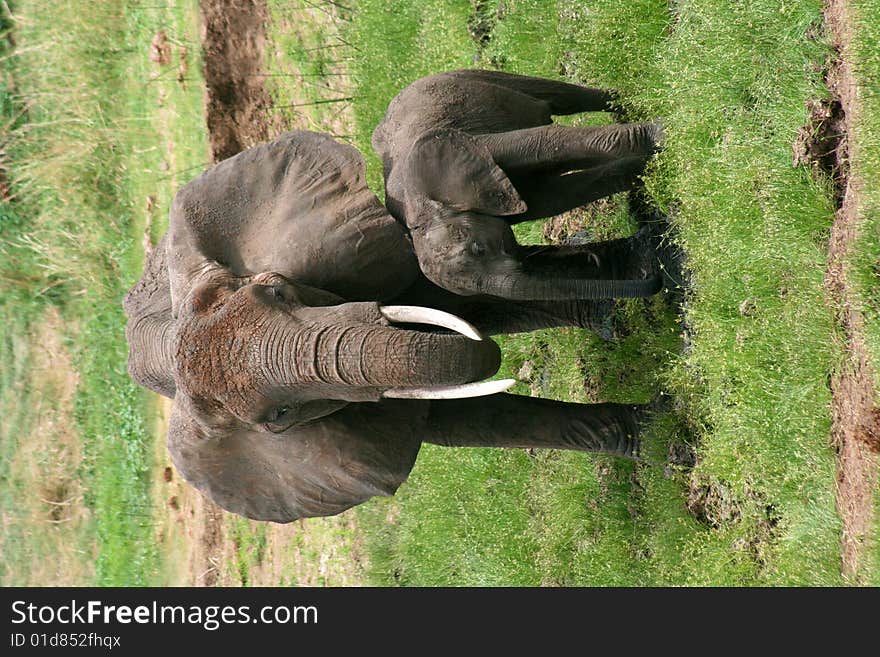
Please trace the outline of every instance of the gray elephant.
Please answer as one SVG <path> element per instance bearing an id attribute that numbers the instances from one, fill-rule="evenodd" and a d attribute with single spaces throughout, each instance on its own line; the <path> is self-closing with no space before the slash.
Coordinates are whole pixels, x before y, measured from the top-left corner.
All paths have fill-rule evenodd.
<path id="1" fill-rule="evenodd" d="M 656 148 L 661 131 L 658 123 L 617 124 L 599 127 L 572 127 L 553 124 L 551 116 L 611 109 L 612 95 L 605 91 L 551 80 L 483 70 L 462 70 L 442 73 L 417 80 L 394 97 L 381 124 L 374 130 L 372 145 L 383 160 L 387 206 L 392 215 L 409 227 L 421 270 L 434 284 L 460 295 L 485 294 L 515 300 L 559 300 L 649 296 L 661 290 L 662 280 L 647 229 L 630 238 L 577 247 L 518 245 L 511 224 L 553 216 L 611 194 L 632 189 Z"/>
<path id="2" fill-rule="evenodd" d="M 591 302 L 540 303 L 456 296 L 429 283 L 421 273 L 409 237 L 366 186 L 363 159 L 356 150 L 323 135 L 300 130 L 248 150 L 213 167 L 180 190 L 171 207 L 169 230 L 148 258 L 142 276 L 125 298 L 130 375 L 140 384 L 175 400 L 166 440 L 173 462 L 184 478 L 225 509 L 254 519 L 288 522 L 301 517 L 333 515 L 377 495 L 391 495 L 406 478 L 423 442 L 454 446 L 538 447 L 605 452 L 631 458 L 637 455 L 640 429 L 649 413 L 644 405 L 579 404 L 500 393 L 498 382 L 478 382 L 495 374 L 500 362 L 499 348 L 483 335 L 556 326 L 590 326 L 596 309 Z"/>

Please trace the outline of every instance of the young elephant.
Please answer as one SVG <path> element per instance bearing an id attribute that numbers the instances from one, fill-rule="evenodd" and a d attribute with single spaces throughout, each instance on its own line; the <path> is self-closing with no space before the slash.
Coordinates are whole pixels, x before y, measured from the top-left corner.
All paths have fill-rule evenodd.
<path id="1" fill-rule="evenodd" d="M 541 304 L 458 297 L 434 287 L 423 278 L 405 231 L 366 187 L 363 161 L 358 151 L 317 133 L 293 132 L 224 161 L 185 186 L 172 204 L 169 230 L 149 257 L 142 277 L 125 298 L 130 374 L 139 383 L 174 400 L 167 441 L 173 462 L 184 478 L 222 507 L 254 519 L 288 522 L 303 517 L 336 514 L 375 495 L 391 495 L 407 477 L 423 441 L 458 446 L 539 447 L 605 452 L 635 458 L 647 407 L 621 404 L 578 404 L 499 393 L 509 382 L 474 383 L 495 374 L 501 360 L 498 346 L 481 334 L 590 323 L 592 305 L 580 303 Z M 430 303 L 440 309 L 418 308 L 400 303 Z M 464 319 L 446 313 L 450 308 L 460 311 Z"/>
<path id="2" fill-rule="evenodd" d="M 429 76 L 413 83 L 392 100 L 382 123 L 375 129 L 371 143 L 383 160 L 387 206 L 393 216 L 408 226 L 422 272 L 434 283 L 459 295 L 485 294 L 515 300 L 560 300 L 650 296 L 660 290 L 662 280 L 653 261 L 650 238 L 643 232 L 631 238 L 578 247 L 518 245 L 511 229 L 511 224 L 553 216 L 611 194 L 631 189 L 658 145 L 659 123 L 622 124 L 598 127 L 569 127 L 552 124 L 551 116 L 610 109 L 611 96 L 606 91 L 550 80 L 482 70 L 461 70 Z"/>

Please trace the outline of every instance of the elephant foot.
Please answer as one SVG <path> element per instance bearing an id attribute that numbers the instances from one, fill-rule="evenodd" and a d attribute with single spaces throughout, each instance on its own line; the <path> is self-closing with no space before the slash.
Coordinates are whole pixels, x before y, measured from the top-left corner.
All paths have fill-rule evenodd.
<path id="1" fill-rule="evenodd" d="M 620 439 L 619 454 L 640 462 L 651 464 L 641 453 L 644 433 L 659 417 L 671 410 L 671 397 L 662 393 L 646 404 L 633 407 L 634 419 L 634 428 Z"/>
<path id="2" fill-rule="evenodd" d="M 641 451 L 642 449 L 641 430 L 632 434 L 628 434 L 621 440 L 617 449 L 614 453 L 619 456 L 636 461 L 642 461 Z"/>
<path id="3" fill-rule="evenodd" d="M 640 189 L 631 191 L 629 199 L 631 212 L 639 224 L 639 230 L 636 236 L 642 246 L 643 251 L 651 261 L 644 264 L 656 275 L 661 277 L 663 288 L 672 304 L 679 305 L 683 302 L 685 291 L 688 287 L 685 268 L 686 257 L 684 252 L 675 240 L 675 229 L 665 214 L 651 204 L 644 190 Z"/>
<path id="4" fill-rule="evenodd" d="M 623 415 L 618 417 L 618 423 L 610 423 L 605 427 L 606 435 L 589 449 L 593 451 L 606 453 L 651 465 L 650 461 L 643 455 L 644 435 L 660 416 L 668 412 L 671 408 L 671 399 L 665 395 L 660 395 L 649 403 L 631 406 L 617 405 L 623 411 Z"/>
<path id="5" fill-rule="evenodd" d="M 687 276 L 685 269 L 686 258 L 684 252 L 676 242 L 673 236 L 674 230 L 664 217 L 646 229 L 652 255 L 652 267 L 656 275 L 662 278 L 662 289 L 666 291 L 667 300 L 675 307 L 680 307 L 684 300 L 685 291 L 688 287 Z"/>
<path id="6" fill-rule="evenodd" d="M 632 460 L 641 461 L 642 435 L 644 406 L 607 403 L 579 406 L 580 414 L 570 417 L 562 431 L 558 443 L 546 446 L 553 448 L 568 449 L 607 454 Z"/>
<path id="7" fill-rule="evenodd" d="M 654 151 L 657 152 L 662 149 L 665 136 L 664 122 L 662 118 L 657 118 L 649 125 L 649 136 L 654 145 Z"/>
<path id="8" fill-rule="evenodd" d="M 668 444 L 665 458 L 652 458 L 640 455 L 639 450 L 644 433 L 662 416 L 673 412 L 674 408 L 672 397 L 661 393 L 650 402 L 636 408 L 637 419 L 636 441 L 631 458 L 649 466 L 662 467 L 666 478 L 672 477 L 675 472 L 693 469 L 697 461 L 696 451 L 693 445 L 681 439 L 681 432 L 677 438 Z"/>

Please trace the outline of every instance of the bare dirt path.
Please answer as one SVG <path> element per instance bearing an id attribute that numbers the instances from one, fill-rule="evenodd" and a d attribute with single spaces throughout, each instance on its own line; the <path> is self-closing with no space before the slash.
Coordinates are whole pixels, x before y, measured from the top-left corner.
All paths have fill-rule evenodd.
<path id="1" fill-rule="evenodd" d="M 846 0 L 828 0 L 825 9 L 825 27 L 837 55 L 828 75 L 828 86 L 842 113 L 842 134 L 837 150 L 840 197 L 840 205 L 831 229 L 826 276 L 826 287 L 846 339 L 847 363 L 832 379 L 832 441 L 838 453 L 838 476 L 837 507 L 843 522 L 841 546 L 843 575 L 849 583 L 860 584 L 863 546 L 872 529 L 880 447 L 880 414 L 874 402 L 873 374 L 864 341 L 864 317 L 855 302 L 848 281 L 848 261 L 860 227 L 859 193 L 864 183 L 849 170 L 848 164 L 858 153 L 858 143 L 847 136 L 853 134 L 853 124 L 860 110 L 856 82 L 852 74 L 849 59 L 850 18 Z"/>
<path id="2" fill-rule="evenodd" d="M 269 111 L 273 103 L 263 84 L 263 57 L 269 13 L 265 0 L 200 0 L 199 6 L 202 18 L 202 43 L 204 63 L 204 75 L 207 89 L 205 113 L 213 160 L 218 162 L 260 142 L 267 141 L 282 130 L 280 116 Z"/>

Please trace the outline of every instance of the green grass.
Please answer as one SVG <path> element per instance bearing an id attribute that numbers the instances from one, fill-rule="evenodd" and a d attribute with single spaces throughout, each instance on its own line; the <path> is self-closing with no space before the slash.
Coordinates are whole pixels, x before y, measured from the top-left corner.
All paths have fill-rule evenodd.
<path id="1" fill-rule="evenodd" d="M 877 47 L 880 30 L 877 19 L 880 15 L 880 9 L 872 2 L 855 1 L 850 4 L 850 9 L 856 29 L 852 35 L 853 74 L 863 92 L 859 95 L 860 112 L 856 120 L 856 153 L 849 163 L 854 177 L 863 182 L 860 191 L 861 200 L 859 209 L 862 225 L 857 246 L 854 251 L 857 255 L 855 270 L 858 275 L 854 282 L 859 296 L 863 301 L 863 309 L 867 322 L 868 345 L 872 352 L 875 375 L 880 376 L 880 300 L 877 290 L 878 264 L 880 260 L 880 231 L 877 226 L 880 215 L 880 190 L 868 181 L 876 181 L 880 172 L 880 76 L 880 51 Z"/>
<path id="2" fill-rule="evenodd" d="M 41 306 L 56 305 L 62 312 L 65 342 L 79 376 L 72 421 L 83 448 L 76 477 L 81 485 L 88 518 L 79 529 L 82 541 L 93 543 L 95 585 L 144 585 L 154 581 L 161 566 L 156 552 L 148 478 L 153 440 L 145 420 L 153 397 L 136 387 L 127 375 L 122 296 L 140 274 L 143 254 L 140 245 L 148 214 L 156 215 L 151 234 L 164 231 L 168 205 L 176 185 L 194 175 L 206 161 L 195 19 L 196 3 L 154 3 L 68 2 L 51 4 L 23 1 L 14 3 L 16 39 L 32 46 L 5 62 L 4 79 L 15 79 L 14 106 L 28 105 L 26 120 L 17 127 L 8 146 L 17 221 L 4 223 L 4 246 L 14 254 L 14 271 L 28 274 L 18 280 L 0 277 L 0 297 L 4 324 L 21 314 L 36 321 Z M 149 42 L 158 28 L 164 28 L 175 45 L 188 45 L 190 76 L 196 80 L 188 89 L 176 83 L 172 72 L 154 79 L 148 55 Z M 9 544 L 4 536 L 4 553 L 20 551 L 23 558 L 40 559 L 39 546 L 21 542 Z M 10 427 L 10 446 L 27 438 L 25 427 Z M 15 341 L 34 330 L 33 323 L 15 322 Z M 8 572 L 10 583 L 20 583 L 27 573 Z M 17 396 L 15 389 L 4 385 L 3 396 Z M 32 402 L 20 396 L 17 402 L 25 409 Z M 164 88 L 164 108 L 159 108 L 159 90 Z M 174 159 L 169 156 L 167 143 L 173 143 Z"/>
<path id="3" fill-rule="evenodd" d="M 667 145 L 646 182 L 655 202 L 670 214 L 688 256 L 692 287 L 685 316 L 688 348 L 683 352 L 673 315 L 661 304 L 624 303 L 618 320 L 623 336 L 606 345 L 585 332 L 568 329 L 504 338 L 505 373 L 516 373 L 529 360 L 536 393 L 568 400 L 646 401 L 662 389 L 673 397 L 677 409 L 652 427 L 647 446 L 653 458 L 662 460 L 669 442 L 698 442 L 700 462 L 693 474 L 577 454 L 499 455 L 427 448 L 395 501 L 375 503 L 360 513 L 372 532 L 376 582 L 409 584 L 552 583 L 577 584 L 839 585 L 841 524 L 834 507 L 835 459 L 827 441 L 830 427 L 828 376 L 843 359 L 833 317 L 823 298 L 826 241 L 833 210 L 829 184 L 792 165 L 792 142 L 806 119 L 805 100 L 828 96 L 820 74 L 828 49 L 816 36 L 822 13 L 819 2 L 685 3 L 535 2 L 477 3 L 492 29 L 489 43 L 479 44 L 468 36 L 469 3 L 438 2 L 430 17 L 416 13 L 417 3 L 360 2 L 348 34 L 354 46 L 383 54 L 358 61 L 355 73 L 356 145 L 368 151 L 369 135 L 391 97 L 415 77 L 447 68 L 475 65 L 572 80 L 618 89 L 631 121 L 663 116 L 667 129 Z M 594 233 L 604 236 L 628 234 L 625 200 L 615 199 Z M 690 514 L 685 504 L 691 488 L 702 513 Z M 534 242 L 540 234 L 533 227 L 519 236 Z M 375 158 L 368 161 L 372 180 L 379 176 Z M 433 15 L 444 16 L 443 31 L 432 24 Z M 393 22 L 391 32 L 376 29 Z M 530 394 L 522 383 L 514 391 Z"/>
<path id="4" fill-rule="evenodd" d="M 819 19 L 820 3 L 794 3 L 780 12 L 775 4 L 753 2 L 721 12 L 718 3 L 693 4 L 679 16 L 663 62 L 670 85 L 669 142 L 659 167 L 666 172 L 667 206 L 675 206 L 683 243 L 690 257 L 694 290 L 686 319 L 695 338 L 685 366 L 670 372 L 670 382 L 704 424 L 698 474 L 728 485 L 741 508 L 742 538 L 751 543 L 761 539 L 761 554 L 743 583 L 792 584 L 837 584 L 839 525 L 834 509 L 834 457 L 826 442 L 830 425 L 827 376 L 840 362 L 832 316 L 822 297 L 827 229 L 834 212 L 827 185 L 815 183 L 805 169 L 791 166 L 791 145 L 798 128 L 806 122 L 805 99 L 825 96 L 819 65 L 827 54 L 824 45 L 806 38 L 809 30 Z M 726 554 L 700 553 L 700 564 L 725 563 Z M 768 522 L 772 526 L 765 540 L 759 535 Z"/>
<path id="5" fill-rule="evenodd" d="M 243 586 L 247 586 L 250 581 L 250 571 L 252 564 L 261 564 L 265 555 L 267 527 L 266 523 L 251 523 L 245 518 L 235 518 L 231 524 L 231 538 L 235 547 L 235 569 L 237 577 Z"/>
<path id="6" fill-rule="evenodd" d="M 365 506 L 358 521 L 374 544 L 370 546 L 370 567 L 382 573 L 381 583 L 424 586 L 454 586 L 463 583 L 485 586 L 512 585 L 526 586 L 536 584 L 541 575 L 531 560 L 537 545 L 529 534 L 530 512 L 526 491 L 529 474 L 524 464 L 529 459 L 524 453 L 479 449 L 464 450 L 451 456 L 443 449 L 426 446 L 422 451 L 406 485 L 393 500 L 384 500 Z M 495 501 L 495 505 L 486 505 L 487 496 Z M 388 516 L 397 519 L 389 525 Z"/>
<path id="7" fill-rule="evenodd" d="M 265 84 L 274 102 L 273 111 L 278 112 L 287 124 L 331 134 L 339 139 L 348 140 L 351 136 L 345 133 L 351 107 L 351 91 L 348 75 L 349 64 L 358 54 L 341 36 L 338 26 L 349 19 L 347 11 L 337 9 L 338 16 L 331 19 L 326 12 L 328 8 L 303 0 L 269 0 L 267 4 L 270 12 L 271 47 L 267 48 L 264 59 L 268 75 Z"/>

